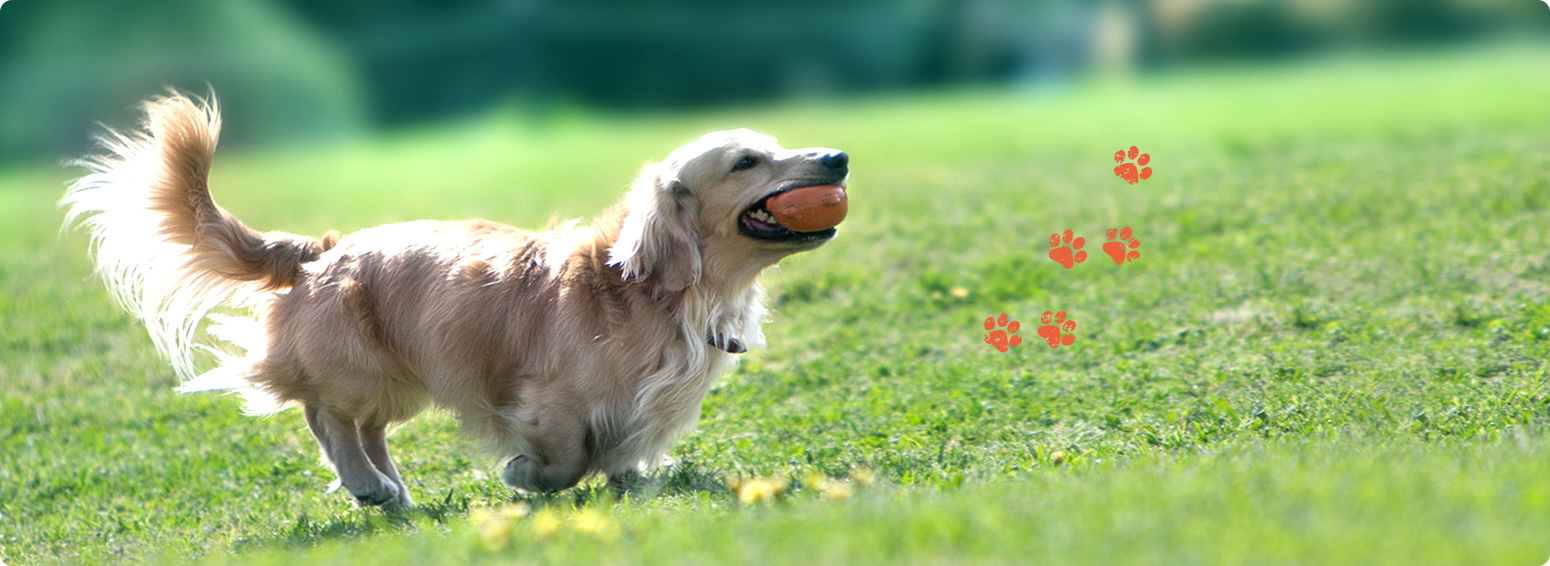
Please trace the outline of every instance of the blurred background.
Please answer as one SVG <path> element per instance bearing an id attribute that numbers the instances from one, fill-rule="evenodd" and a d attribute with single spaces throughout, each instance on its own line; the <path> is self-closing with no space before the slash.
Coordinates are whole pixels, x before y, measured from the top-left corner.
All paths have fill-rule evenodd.
<path id="1" fill-rule="evenodd" d="M 95 122 L 123 126 L 134 121 L 136 102 L 169 86 L 196 92 L 217 91 L 228 116 L 243 116 L 243 128 L 226 131 L 224 147 L 342 138 L 500 110 L 539 122 L 558 112 L 638 113 L 975 85 L 1035 91 L 1095 77 L 1121 77 L 1170 67 L 1297 57 L 1334 51 L 1452 45 L 1508 36 L 1550 37 L 1549 7 L 1540 0 L 941 0 L 878 1 L 576 0 L 342 0 L 327 2 L 296 0 L 11 0 L 0 7 L 0 165 L 56 161 L 88 151 Z"/>

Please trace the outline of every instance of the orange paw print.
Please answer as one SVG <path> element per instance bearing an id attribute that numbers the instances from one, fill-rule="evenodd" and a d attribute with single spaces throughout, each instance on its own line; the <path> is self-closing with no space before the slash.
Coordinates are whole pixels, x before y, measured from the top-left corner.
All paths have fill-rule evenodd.
<path id="1" fill-rule="evenodd" d="M 1041 317 L 1041 321 L 1044 325 L 1037 328 L 1037 334 L 1048 342 L 1051 348 L 1058 348 L 1063 345 L 1068 346 L 1074 343 L 1076 337 L 1073 333 L 1076 327 L 1076 321 L 1066 320 L 1066 311 L 1055 313 L 1046 310 Z"/>
<path id="2" fill-rule="evenodd" d="M 1077 263 L 1084 262 L 1087 257 L 1086 251 L 1079 251 L 1085 244 L 1084 238 L 1074 236 L 1073 230 L 1067 230 L 1062 234 L 1053 234 L 1049 239 L 1052 249 L 1047 256 L 1069 270 Z"/>
<path id="3" fill-rule="evenodd" d="M 1117 151 L 1114 155 L 1115 162 L 1122 163 L 1114 168 L 1115 175 L 1125 179 L 1129 184 L 1134 185 L 1140 180 L 1148 179 L 1152 173 L 1152 169 L 1146 166 L 1150 163 L 1150 154 L 1140 153 L 1137 146 L 1131 146 L 1127 152 L 1123 150 Z M 1135 160 L 1135 163 L 1125 163 L 1126 158 Z"/>
<path id="4" fill-rule="evenodd" d="M 1131 230 L 1128 226 L 1121 230 L 1113 229 L 1108 230 L 1107 237 L 1109 241 L 1102 246 L 1103 251 L 1113 259 L 1118 266 L 1128 262 L 1132 262 L 1139 258 L 1140 252 L 1133 248 L 1138 248 L 1141 244 L 1140 240 L 1131 237 Z M 1127 244 L 1130 249 L 1127 254 Z"/>
<path id="5" fill-rule="evenodd" d="M 987 317 L 984 322 L 984 327 L 988 332 L 984 337 L 984 342 L 991 345 L 1001 352 L 1007 352 L 1010 347 L 1015 347 L 1021 343 L 1021 337 L 1016 335 L 1020 325 L 1018 321 L 1009 319 L 1007 313 L 1003 313 L 997 318 Z"/>

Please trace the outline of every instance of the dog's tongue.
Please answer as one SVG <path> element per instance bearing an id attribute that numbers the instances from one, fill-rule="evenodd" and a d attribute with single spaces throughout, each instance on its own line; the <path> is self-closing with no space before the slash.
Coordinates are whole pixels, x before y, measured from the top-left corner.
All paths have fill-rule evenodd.
<path id="1" fill-rule="evenodd" d="M 825 230 L 836 226 L 843 221 L 848 211 L 848 200 L 844 185 L 825 185 L 799 188 L 769 198 L 764 206 L 780 225 L 794 232 L 812 232 Z"/>

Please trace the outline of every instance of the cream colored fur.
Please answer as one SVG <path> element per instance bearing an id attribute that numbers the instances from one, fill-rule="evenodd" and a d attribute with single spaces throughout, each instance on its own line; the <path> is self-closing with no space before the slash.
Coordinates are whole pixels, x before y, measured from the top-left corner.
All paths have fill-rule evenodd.
<path id="1" fill-rule="evenodd" d="M 828 149 L 784 150 L 770 138 L 744 130 L 712 133 L 673 152 L 662 162 L 646 166 L 621 203 L 584 228 L 574 223 L 532 233 L 489 221 L 420 221 L 382 226 L 322 239 L 249 229 L 213 201 L 207 183 L 221 122 L 215 104 L 175 94 L 146 102 L 144 130 L 103 136 L 106 153 L 82 161 L 90 171 L 66 192 L 67 224 L 83 224 L 91 233 L 98 271 L 117 300 L 146 324 L 155 343 L 185 380 L 182 391 L 236 389 L 248 396 L 250 412 L 267 413 L 297 404 L 344 487 L 363 505 L 404 506 L 413 502 L 386 448 L 385 427 L 412 417 L 433 402 L 454 411 L 466 429 L 508 460 L 502 479 L 519 490 L 556 491 L 599 471 L 621 481 L 660 463 L 673 444 L 697 424 L 702 398 L 716 377 L 736 362 L 727 344 L 761 347 L 764 309 L 758 274 L 787 255 L 820 246 L 827 238 L 775 241 L 739 232 L 741 212 L 772 193 L 799 185 L 842 182 L 849 168 Z M 211 350 L 217 365 L 196 377 L 196 349 Z M 218 305 L 250 309 L 251 317 L 206 316 Z M 752 168 L 733 167 L 746 156 L 759 162 Z"/>

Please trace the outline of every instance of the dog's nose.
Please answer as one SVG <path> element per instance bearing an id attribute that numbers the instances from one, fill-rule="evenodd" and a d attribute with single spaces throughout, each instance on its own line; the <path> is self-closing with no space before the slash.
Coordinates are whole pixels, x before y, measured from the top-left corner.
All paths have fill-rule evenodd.
<path id="1" fill-rule="evenodd" d="M 822 156 L 818 158 L 819 163 L 831 169 L 838 171 L 845 171 L 848 167 L 848 155 L 842 151 L 835 151 Z"/>

